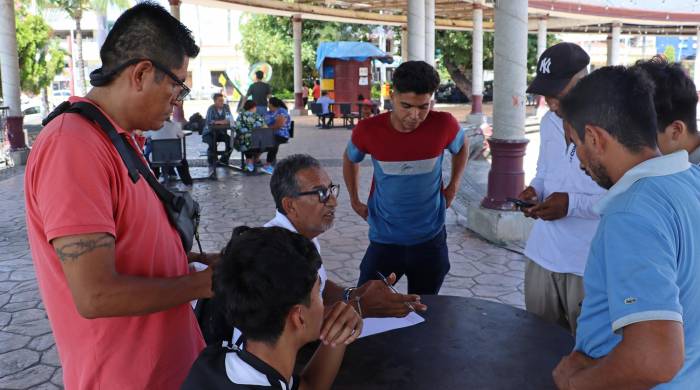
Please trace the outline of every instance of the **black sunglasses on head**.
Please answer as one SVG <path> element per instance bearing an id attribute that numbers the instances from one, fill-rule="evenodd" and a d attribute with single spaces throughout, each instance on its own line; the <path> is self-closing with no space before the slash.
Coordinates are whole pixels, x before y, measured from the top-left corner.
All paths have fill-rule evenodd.
<path id="1" fill-rule="evenodd" d="M 165 66 L 154 60 L 147 58 L 136 58 L 125 62 L 119 65 L 107 73 L 102 73 L 102 68 L 99 68 L 90 73 L 90 83 L 94 86 L 104 86 L 114 79 L 114 77 L 127 67 L 142 61 L 149 61 L 157 69 L 166 75 L 179 86 L 180 90 L 176 97 L 176 101 L 183 101 L 185 97 L 189 95 L 191 89 L 183 82 L 170 70 Z"/>

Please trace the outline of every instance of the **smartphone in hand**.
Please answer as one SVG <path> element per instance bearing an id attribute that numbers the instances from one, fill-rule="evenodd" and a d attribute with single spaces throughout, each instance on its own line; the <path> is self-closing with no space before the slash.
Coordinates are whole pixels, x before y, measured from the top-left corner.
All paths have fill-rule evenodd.
<path id="1" fill-rule="evenodd" d="M 524 201 L 520 199 L 512 198 L 506 198 L 506 200 L 514 204 L 518 207 L 522 209 L 523 208 L 529 208 L 535 206 L 535 204 L 530 202 Z"/>

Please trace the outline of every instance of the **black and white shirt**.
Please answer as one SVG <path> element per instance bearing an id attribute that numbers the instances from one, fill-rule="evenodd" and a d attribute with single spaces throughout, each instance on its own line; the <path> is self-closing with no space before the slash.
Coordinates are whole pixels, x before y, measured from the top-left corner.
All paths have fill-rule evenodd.
<path id="1" fill-rule="evenodd" d="M 289 380 L 285 379 L 273 368 L 255 356 L 242 349 L 216 345 L 209 345 L 199 356 L 193 365 L 186 379 L 181 388 L 183 390 L 202 390 L 247 389 L 251 390 L 256 389 L 298 390 L 299 380 L 298 375 L 294 375 Z"/>

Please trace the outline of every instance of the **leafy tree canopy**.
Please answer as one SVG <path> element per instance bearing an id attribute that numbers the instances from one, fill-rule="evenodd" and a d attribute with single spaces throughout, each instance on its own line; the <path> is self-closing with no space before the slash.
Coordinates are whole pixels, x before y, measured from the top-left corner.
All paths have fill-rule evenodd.
<path id="1" fill-rule="evenodd" d="M 22 90 L 36 95 L 44 88 L 50 86 L 53 79 L 64 67 L 66 61 L 65 57 L 66 53 L 60 48 L 58 42 L 52 38 L 52 30 L 41 16 L 27 14 L 25 9 L 19 9 L 16 15 L 16 32 L 20 72 L 20 82 Z"/>
<path id="2" fill-rule="evenodd" d="M 293 86 L 293 43 L 291 18 L 267 15 L 247 15 L 243 16 L 249 19 L 241 25 L 242 43 L 241 47 L 248 62 L 252 63 L 263 61 L 270 63 L 274 70 L 270 84 L 274 91 L 292 90 Z M 319 76 L 315 67 L 316 49 L 320 42 L 333 41 L 368 41 L 372 30 L 373 26 L 309 20 L 304 19 L 302 23 L 302 73 L 305 80 Z"/>
<path id="3" fill-rule="evenodd" d="M 266 15 L 245 15 L 247 21 L 241 24 L 242 40 L 241 47 L 248 62 L 252 63 L 263 61 L 270 63 L 274 70 L 270 84 L 275 91 L 291 90 L 293 86 L 293 46 L 291 18 Z M 471 65 L 472 33 L 468 31 L 457 31 L 441 30 L 436 32 L 436 46 L 438 69 L 442 75 L 448 75 L 467 96 L 471 95 Z M 303 73 L 305 80 L 317 76 L 317 71 L 315 67 L 316 48 L 321 41 L 369 41 L 371 32 L 375 26 L 308 20 L 303 20 L 302 37 L 302 59 Z M 483 49 L 484 69 L 493 69 L 493 57 L 494 33 L 485 32 Z M 536 35 L 528 36 L 528 73 L 534 74 L 537 60 L 536 56 L 537 46 Z M 548 35 L 548 46 L 557 42 L 553 35 Z M 400 36 L 400 28 L 394 28 L 395 37 Z"/>
<path id="4" fill-rule="evenodd" d="M 472 33 L 468 31 L 456 31 L 442 30 L 436 32 L 436 48 L 439 54 L 438 59 L 438 68 L 444 68 L 459 89 L 467 96 L 471 95 L 472 42 Z M 494 69 L 494 32 L 484 32 L 483 43 L 483 69 Z M 537 57 L 537 36 L 528 34 L 528 43 L 527 66 L 529 78 L 533 76 L 536 71 Z M 550 34 L 547 37 L 547 47 L 559 42 L 554 35 Z"/>

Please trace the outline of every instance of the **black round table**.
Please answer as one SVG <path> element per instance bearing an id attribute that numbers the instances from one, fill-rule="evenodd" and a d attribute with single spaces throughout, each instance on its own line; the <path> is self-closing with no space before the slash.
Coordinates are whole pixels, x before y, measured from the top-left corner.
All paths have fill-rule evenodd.
<path id="1" fill-rule="evenodd" d="M 441 390 L 462 389 L 547 389 L 554 388 L 551 372 L 561 358 L 573 349 L 573 337 L 561 327 L 547 323 L 536 316 L 511 306 L 478 299 L 448 296 L 424 296 L 421 300 L 429 306 L 428 311 L 420 314 L 427 320 L 417 325 L 359 339 L 348 347 L 341 367 L 333 386 L 336 390 L 381 389 Z"/>

